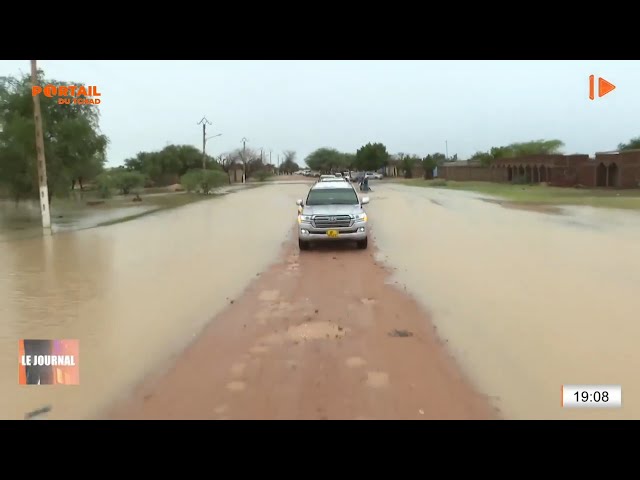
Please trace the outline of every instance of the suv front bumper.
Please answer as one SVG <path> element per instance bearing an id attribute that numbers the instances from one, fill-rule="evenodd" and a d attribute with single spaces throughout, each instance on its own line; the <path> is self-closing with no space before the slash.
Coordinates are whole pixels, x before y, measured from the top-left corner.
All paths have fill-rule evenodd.
<path id="1" fill-rule="evenodd" d="M 348 227 L 328 228 L 317 228 L 309 223 L 301 223 L 298 227 L 298 238 L 302 241 L 333 241 L 350 240 L 357 241 L 366 239 L 368 234 L 367 222 L 355 222 L 352 226 Z M 326 233 L 330 230 L 338 230 L 338 237 L 331 237 Z"/>

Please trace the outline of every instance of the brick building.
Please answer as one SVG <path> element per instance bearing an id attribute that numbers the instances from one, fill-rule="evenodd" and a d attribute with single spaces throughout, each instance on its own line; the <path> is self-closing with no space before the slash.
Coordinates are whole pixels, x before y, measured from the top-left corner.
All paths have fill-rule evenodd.
<path id="1" fill-rule="evenodd" d="M 489 167 L 469 163 L 457 165 L 462 162 L 451 162 L 439 167 L 438 176 L 445 179 L 463 181 L 483 181 L 525 183 L 536 183 L 545 182 L 554 186 L 572 187 L 578 185 L 589 187 L 640 188 L 640 150 L 620 152 L 597 153 L 594 158 L 587 155 L 542 155 L 501 159 L 497 160 Z"/>

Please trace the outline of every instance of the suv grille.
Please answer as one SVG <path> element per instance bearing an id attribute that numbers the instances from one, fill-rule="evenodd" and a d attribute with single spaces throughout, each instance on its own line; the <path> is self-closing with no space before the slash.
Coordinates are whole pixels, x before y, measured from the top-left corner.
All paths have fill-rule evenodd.
<path id="1" fill-rule="evenodd" d="M 350 227 L 352 218 L 348 215 L 338 215 L 334 216 L 322 215 L 318 215 L 313 218 L 313 223 L 314 227 L 319 228 L 331 228 Z"/>

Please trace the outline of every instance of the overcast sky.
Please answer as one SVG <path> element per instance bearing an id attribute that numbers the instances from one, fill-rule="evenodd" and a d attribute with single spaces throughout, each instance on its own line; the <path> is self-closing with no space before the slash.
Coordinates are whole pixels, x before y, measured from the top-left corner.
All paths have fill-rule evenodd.
<path id="1" fill-rule="evenodd" d="M 391 154 L 401 152 L 422 155 L 446 151 L 466 159 L 476 151 L 520 141 L 557 138 L 565 142 L 564 153 L 589 153 L 615 149 L 619 143 L 640 135 L 640 61 L 208 61 L 42 61 L 38 63 L 47 77 L 64 82 L 97 86 L 102 95 L 101 129 L 109 138 L 108 163 L 116 166 L 140 151 L 159 150 L 169 143 L 202 146 L 202 129 L 196 123 L 205 115 L 214 124 L 208 128 L 208 135 L 223 134 L 207 143 L 207 154 L 216 155 L 240 147 L 243 136 L 249 140 L 248 146 L 272 151 L 274 164 L 282 150 L 295 150 L 300 161 L 314 149 L 325 146 L 353 152 L 368 142 L 383 142 Z M 588 75 L 605 78 L 618 87 L 611 93 L 594 101 L 588 99 Z M 0 61 L 0 76 L 30 72 L 29 61 Z"/>

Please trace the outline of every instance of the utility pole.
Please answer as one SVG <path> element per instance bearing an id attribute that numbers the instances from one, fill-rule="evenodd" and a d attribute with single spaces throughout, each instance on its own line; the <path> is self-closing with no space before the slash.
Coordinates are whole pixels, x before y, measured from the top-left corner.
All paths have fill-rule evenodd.
<path id="1" fill-rule="evenodd" d="M 446 150 L 445 156 L 448 161 L 448 142 L 446 139 L 445 144 L 445 152 Z"/>
<path id="2" fill-rule="evenodd" d="M 35 135 L 37 158 L 37 166 L 39 182 L 39 187 L 42 221 L 42 225 L 45 233 L 51 234 L 51 225 L 48 188 L 47 183 L 46 162 L 45 157 L 41 110 L 40 105 L 40 99 L 38 95 L 33 95 L 34 109 Z M 31 60 L 31 74 L 32 86 L 37 86 L 37 60 Z"/>
<path id="3" fill-rule="evenodd" d="M 246 181 L 246 154 L 245 156 L 246 148 L 246 142 L 249 140 L 245 138 L 247 137 L 243 137 L 242 141 L 243 145 L 243 156 L 242 154 L 243 160 L 243 183 L 247 182 Z"/>
<path id="4" fill-rule="evenodd" d="M 202 131 L 203 138 L 202 155 L 203 155 L 202 162 L 202 170 L 206 169 L 206 155 L 205 151 L 206 143 L 206 125 L 212 125 L 212 123 L 207 120 L 204 116 L 198 123 L 199 124 L 197 125 L 202 124 L 203 133 Z"/>

